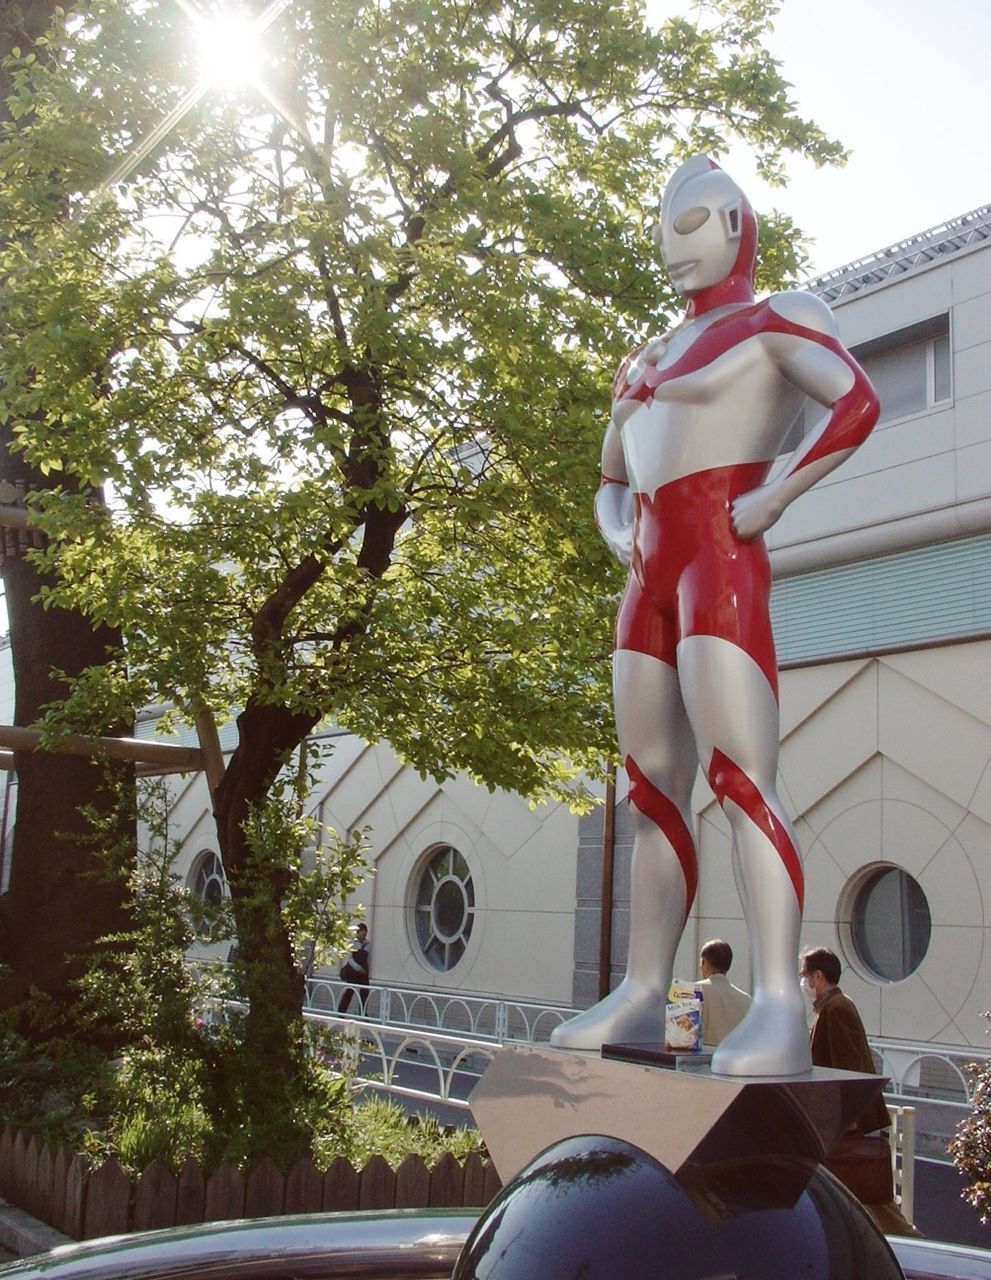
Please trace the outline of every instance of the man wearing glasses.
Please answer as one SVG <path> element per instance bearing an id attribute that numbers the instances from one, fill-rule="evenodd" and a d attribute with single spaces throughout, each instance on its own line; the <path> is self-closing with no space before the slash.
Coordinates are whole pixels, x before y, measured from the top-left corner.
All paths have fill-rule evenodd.
<path id="1" fill-rule="evenodd" d="M 803 990 L 812 1001 L 815 1016 L 811 1032 L 812 1065 L 873 1074 L 876 1070 L 863 1024 L 856 1006 L 841 990 L 838 984 L 842 965 L 834 952 L 823 946 L 804 952 L 801 958 L 800 980 Z M 890 1119 L 883 1100 L 879 1095 L 858 1119 L 854 1128 L 861 1133 L 870 1133 L 889 1127 Z"/>

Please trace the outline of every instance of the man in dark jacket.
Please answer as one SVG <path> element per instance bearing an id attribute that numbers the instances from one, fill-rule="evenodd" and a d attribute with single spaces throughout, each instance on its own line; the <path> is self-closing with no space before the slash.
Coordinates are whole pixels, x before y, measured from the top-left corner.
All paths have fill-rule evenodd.
<path id="1" fill-rule="evenodd" d="M 356 930 L 356 939 L 347 961 L 342 966 L 340 975 L 342 981 L 353 983 L 359 989 L 360 1011 L 364 1014 L 370 979 L 370 944 L 368 940 L 368 931 L 366 923 L 360 923 Z M 342 1014 L 348 1011 L 355 992 L 354 987 L 349 987 L 343 994 L 337 1011 Z"/>
<path id="2" fill-rule="evenodd" d="M 801 981 L 813 999 L 814 1020 L 811 1032 L 812 1065 L 875 1074 L 876 1070 L 860 1015 L 854 1003 L 842 993 L 838 985 L 841 969 L 839 958 L 830 949 L 822 947 L 806 951 L 801 958 Z M 883 1100 L 879 1095 L 858 1119 L 855 1127 L 859 1133 L 869 1133 L 889 1127 L 890 1119 Z"/>

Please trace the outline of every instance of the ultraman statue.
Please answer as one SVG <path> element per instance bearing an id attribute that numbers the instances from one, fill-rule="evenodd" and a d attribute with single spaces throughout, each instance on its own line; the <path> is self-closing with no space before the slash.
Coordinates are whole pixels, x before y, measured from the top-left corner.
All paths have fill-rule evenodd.
<path id="1" fill-rule="evenodd" d="M 663 1038 L 666 999 L 676 949 L 692 905 L 698 877 L 690 798 L 699 762 L 731 827 L 734 873 L 748 927 L 754 989 L 751 1010 L 714 1051 L 712 1072 L 737 1076 L 796 1075 L 812 1068 L 797 966 L 803 902 L 803 873 L 796 838 L 776 792 L 779 727 L 776 659 L 769 616 L 770 568 L 763 536 L 793 500 L 842 463 L 863 442 L 878 418 L 879 402 L 863 371 L 839 340 L 831 311 L 808 292 L 782 292 L 755 302 L 753 280 L 758 225 L 750 203 L 731 178 L 706 156 L 693 156 L 673 173 L 654 234 L 675 288 L 689 301 L 684 318 L 673 330 L 630 353 L 617 374 L 595 509 L 602 537 L 630 571 L 615 630 L 613 679 L 619 745 L 629 778 L 629 798 L 635 829 L 627 974 L 619 987 L 595 1006 L 555 1030 L 551 1043 L 562 1048 L 597 1049 L 605 1042 L 654 1042 Z M 828 411 L 772 481 L 768 474 L 807 397 Z"/>

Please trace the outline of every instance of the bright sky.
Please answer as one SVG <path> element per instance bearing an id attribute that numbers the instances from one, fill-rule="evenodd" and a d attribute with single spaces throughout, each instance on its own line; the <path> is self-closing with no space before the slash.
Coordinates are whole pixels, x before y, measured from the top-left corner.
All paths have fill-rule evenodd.
<path id="1" fill-rule="evenodd" d="M 789 187 L 768 192 L 747 168 L 746 159 L 726 158 L 725 166 L 761 210 L 777 207 L 791 215 L 809 237 L 814 238 L 812 274 L 831 270 L 985 204 L 991 204 L 991 74 L 991 0 L 784 0 L 768 45 L 781 62 L 799 108 L 853 152 L 845 167 L 818 169 L 796 160 L 788 163 Z M 655 10 L 671 10 L 669 0 L 654 0 Z"/>

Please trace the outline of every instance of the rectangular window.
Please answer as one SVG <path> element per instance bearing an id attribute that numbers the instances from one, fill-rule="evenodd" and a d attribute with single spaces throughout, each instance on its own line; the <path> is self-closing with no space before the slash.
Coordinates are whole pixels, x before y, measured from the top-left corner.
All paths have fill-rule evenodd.
<path id="1" fill-rule="evenodd" d="M 928 410 L 952 399 L 952 367 L 949 334 L 949 316 L 945 313 L 851 348 L 851 352 L 862 366 L 876 389 L 881 403 L 880 424 Z M 781 452 L 790 452 L 822 421 L 826 411 L 815 402 L 807 401 L 804 409 L 788 434 Z"/>
<path id="2" fill-rule="evenodd" d="M 929 383 L 930 341 L 918 342 L 866 357 L 862 361 L 865 372 L 873 384 L 881 402 L 880 422 L 884 422 L 923 411 L 929 404 Z"/>
<path id="3" fill-rule="evenodd" d="M 951 359 L 949 334 L 945 333 L 932 340 L 931 347 L 933 366 L 933 403 L 938 404 L 948 402 L 951 398 Z"/>

